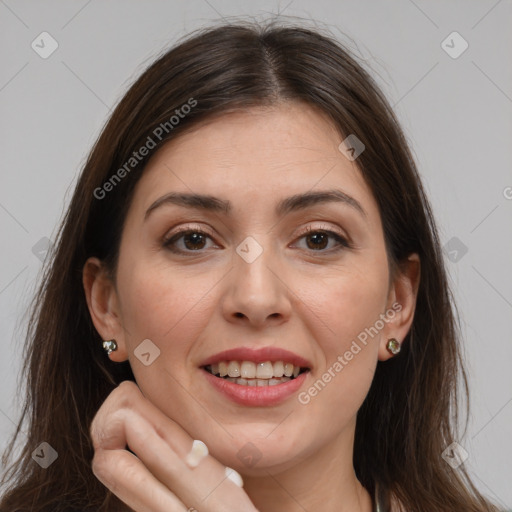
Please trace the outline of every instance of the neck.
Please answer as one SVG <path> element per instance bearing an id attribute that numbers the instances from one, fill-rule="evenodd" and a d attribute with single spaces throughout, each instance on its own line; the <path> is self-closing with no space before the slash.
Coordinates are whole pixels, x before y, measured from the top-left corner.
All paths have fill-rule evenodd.
<path id="1" fill-rule="evenodd" d="M 304 510 L 322 510 L 322 512 L 372 512 L 372 501 L 368 492 L 357 479 L 353 467 L 353 438 L 354 428 L 350 433 L 342 432 L 340 436 L 313 453 L 303 458 L 294 465 L 284 470 L 268 469 L 260 476 L 244 476 L 244 488 L 259 511 L 264 512 L 280 512 L 284 509 L 288 512 L 304 512 Z"/>

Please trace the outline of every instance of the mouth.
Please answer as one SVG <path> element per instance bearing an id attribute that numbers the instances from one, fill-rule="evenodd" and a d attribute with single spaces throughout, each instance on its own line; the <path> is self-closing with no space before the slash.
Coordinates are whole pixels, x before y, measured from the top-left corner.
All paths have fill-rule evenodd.
<path id="1" fill-rule="evenodd" d="M 290 351 L 273 346 L 257 348 L 243 347 L 227 350 L 209 357 L 200 364 L 200 369 L 210 386 L 224 397 L 242 406 L 261 407 L 276 406 L 288 400 L 298 392 L 301 387 L 305 386 L 312 371 L 312 365 L 309 361 Z"/>
<path id="2" fill-rule="evenodd" d="M 259 387 L 280 385 L 295 379 L 304 373 L 311 370 L 307 367 L 299 366 L 287 361 L 273 361 L 255 362 L 246 360 L 242 361 L 232 360 L 226 360 L 211 364 L 201 367 L 206 371 L 215 377 L 243 386 Z"/>

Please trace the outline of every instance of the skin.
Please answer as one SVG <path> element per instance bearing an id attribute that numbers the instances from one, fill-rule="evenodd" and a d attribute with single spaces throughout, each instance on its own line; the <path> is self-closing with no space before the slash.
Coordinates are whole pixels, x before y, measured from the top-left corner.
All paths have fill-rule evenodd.
<path id="1" fill-rule="evenodd" d="M 356 414 L 370 387 L 377 363 L 393 357 L 385 348 L 388 338 L 404 339 L 412 323 L 419 280 L 419 258 L 411 254 L 398 275 L 390 276 L 378 206 L 358 168 L 337 149 L 342 139 L 324 114 L 300 103 L 285 103 L 271 108 L 257 108 L 218 117 L 168 143 L 153 156 L 138 184 L 125 221 L 115 279 L 111 281 L 100 261 L 91 257 L 84 266 L 84 286 L 93 322 L 103 339 L 116 339 L 119 348 L 109 356 L 115 361 L 129 360 L 138 384 L 124 383 L 111 394 L 98 413 L 91 430 L 96 452 L 93 469 L 98 478 L 134 510 L 185 510 L 193 505 L 199 512 L 226 510 L 371 512 L 371 498 L 355 477 L 352 459 Z M 398 302 L 402 308 L 384 326 L 308 404 L 301 404 L 295 395 L 274 407 L 250 407 L 234 404 L 210 386 L 198 365 L 208 357 L 227 348 L 274 346 L 290 350 L 311 362 L 311 371 L 300 391 L 306 390 L 350 348 L 354 339 Z M 359 202 L 366 214 L 342 202 L 318 203 L 306 209 L 277 216 L 274 210 L 279 200 L 296 194 L 329 189 L 341 190 Z M 195 192 L 231 201 L 232 212 L 210 212 L 166 203 L 144 216 L 151 204 L 170 192 Z M 189 469 L 182 462 L 194 439 L 204 440 L 211 454 L 195 469 Z M 248 235 L 256 239 L 264 251 L 253 263 L 246 263 L 235 250 Z M 133 352 L 144 339 L 150 339 L 160 350 L 160 355 L 149 367 L 142 364 Z M 208 231 L 206 237 L 195 241 L 181 237 L 174 246 L 183 254 L 173 253 L 162 241 L 171 239 L 179 227 Z M 236 455 L 250 441 L 262 457 L 254 467 L 247 467 Z M 243 490 L 223 478 L 223 466 L 236 469 L 244 478 Z M 317 238 L 318 230 L 331 230 L 350 241 L 351 247 L 340 246 L 334 237 Z M 123 449 L 128 444 L 137 457 Z"/>

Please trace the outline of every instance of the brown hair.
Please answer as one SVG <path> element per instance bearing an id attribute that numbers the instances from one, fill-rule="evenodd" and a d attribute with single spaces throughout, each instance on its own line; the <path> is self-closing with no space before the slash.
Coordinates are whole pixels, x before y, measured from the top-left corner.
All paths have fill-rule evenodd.
<path id="1" fill-rule="evenodd" d="M 238 23 L 200 30 L 163 54 L 137 79 L 117 106 L 90 153 L 61 227 L 54 255 L 35 298 L 27 338 L 27 352 L 23 374 L 28 385 L 22 417 L 3 460 L 7 464 L 24 421 L 28 422 L 28 439 L 18 459 L 10 466 L 3 480 L 11 484 L 0 505 L 0 512 L 61 511 L 76 508 L 104 511 L 120 508 L 121 502 L 98 481 L 90 469 L 93 451 L 88 431 L 92 418 L 109 393 L 123 380 L 135 380 L 128 363 L 112 363 L 104 354 L 99 336 L 91 322 L 82 285 L 82 269 L 87 257 L 98 256 L 114 270 L 124 219 L 135 186 L 150 155 L 145 157 L 99 200 L 97 192 L 162 123 L 167 123 L 176 110 L 193 99 L 197 104 L 164 134 L 156 148 L 207 118 L 235 110 L 272 105 L 286 100 L 306 102 L 328 115 L 343 137 L 354 133 L 367 147 L 356 161 L 379 206 L 388 253 L 395 269 L 406 256 L 417 251 L 421 260 L 421 278 L 414 321 L 399 356 L 377 367 L 372 387 L 358 413 L 353 461 L 357 477 L 373 496 L 375 485 L 382 489 L 384 500 L 394 502 L 397 509 L 413 512 L 497 511 L 473 486 L 463 466 L 454 471 L 441 457 L 443 450 L 455 440 L 458 414 L 457 389 L 459 376 L 467 397 L 468 390 L 459 345 L 459 333 L 434 219 L 408 146 L 392 110 L 370 76 L 333 37 L 308 28 L 271 23 L 264 24 Z M 57 462 L 42 470 L 31 458 L 31 452 L 44 440 L 58 452 Z"/>

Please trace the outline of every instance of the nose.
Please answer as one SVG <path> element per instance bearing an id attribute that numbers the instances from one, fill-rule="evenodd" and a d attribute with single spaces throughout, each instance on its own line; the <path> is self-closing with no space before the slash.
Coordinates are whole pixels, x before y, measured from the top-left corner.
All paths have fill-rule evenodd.
<path id="1" fill-rule="evenodd" d="M 272 251 L 264 249 L 260 256 L 250 263 L 234 252 L 233 257 L 233 267 L 227 277 L 228 281 L 222 302 L 223 315 L 228 322 L 246 324 L 258 328 L 270 325 L 278 325 L 288 320 L 292 309 L 291 298 L 293 294 L 287 282 L 282 268 L 273 256 Z"/>

